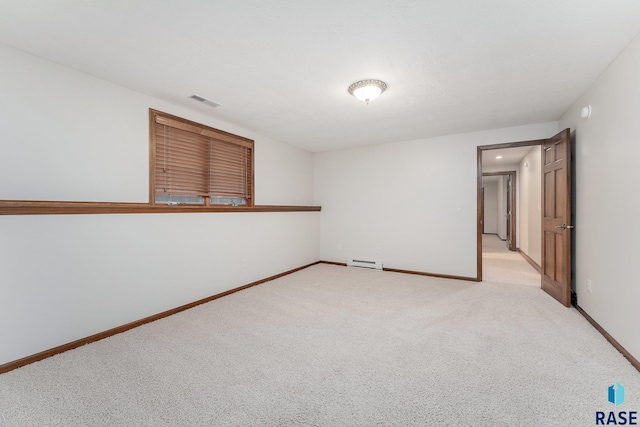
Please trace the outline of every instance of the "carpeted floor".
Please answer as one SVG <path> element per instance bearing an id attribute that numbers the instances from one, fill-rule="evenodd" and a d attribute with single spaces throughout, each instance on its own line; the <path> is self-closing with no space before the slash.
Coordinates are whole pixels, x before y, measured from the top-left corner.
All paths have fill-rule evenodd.
<path id="1" fill-rule="evenodd" d="M 595 411 L 640 410 L 640 373 L 573 309 L 566 309 L 535 286 L 495 281 L 476 283 L 356 269 L 320 264 L 130 331 L 0 376 L 0 426 L 509 426 L 595 426 Z M 627 401 L 618 408 L 607 402 L 607 388 L 618 381 L 627 389 Z"/>
<path id="2" fill-rule="evenodd" d="M 527 285 L 541 287 L 541 278 L 539 273 L 517 252 L 509 251 L 506 246 L 506 242 L 499 239 L 497 235 L 489 234 L 483 234 L 482 238 L 483 256 L 483 280 L 492 282 L 503 283 Z"/>

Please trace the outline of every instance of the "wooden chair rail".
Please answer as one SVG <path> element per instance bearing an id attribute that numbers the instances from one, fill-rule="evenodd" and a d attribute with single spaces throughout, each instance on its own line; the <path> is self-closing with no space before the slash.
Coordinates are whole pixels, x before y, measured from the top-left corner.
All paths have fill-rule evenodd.
<path id="1" fill-rule="evenodd" d="M 166 205 L 152 205 L 148 203 L 120 203 L 98 202 L 38 201 L 0 200 L 0 215 L 24 215 L 87 214 L 138 214 L 161 213 L 227 213 L 250 212 L 313 212 L 322 210 L 320 206 L 280 206 L 268 205 L 244 206 L 205 206 L 183 205 L 170 206 Z"/>

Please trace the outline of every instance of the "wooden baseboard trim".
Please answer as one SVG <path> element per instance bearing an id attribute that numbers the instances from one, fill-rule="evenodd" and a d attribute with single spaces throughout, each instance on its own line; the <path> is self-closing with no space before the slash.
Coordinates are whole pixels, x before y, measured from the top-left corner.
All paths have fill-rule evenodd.
<path id="1" fill-rule="evenodd" d="M 32 355 L 4 364 L 0 365 L 0 374 L 2 374 L 76 348 L 88 344 L 101 340 L 137 327 L 169 316 L 194 307 L 237 292 L 296 272 L 320 263 L 319 261 L 272 276 L 206 298 L 163 312 L 96 334 Z"/>
<path id="2" fill-rule="evenodd" d="M 342 263 L 329 261 L 320 261 L 320 263 L 334 265 L 346 267 L 347 265 L 346 263 Z"/>
<path id="3" fill-rule="evenodd" d="M 523 257 L 538 273 L 542 274 L 541 266 L 539 265 L 531 258 L 519 248 L 516 248 L 516 250 L 519 254 L 523 256 Z"/>
<path id="4" fill-rule="evenodd" d="M 383 268 L 384 271 L 395 272 L 399 273 L 417 275 L 433 277 L 449 279 L 469 281 L 477 282 L 482 281 L 477 278 L 465 276 L 460 276 L 441 274 L 425 272 L 407 270 L 390 268 Z"/>
<path id="5" fill-rule="evenodd" d="M 433 277 L 449 279 L 471 281 L 477 282 L 482 281 L 477 278 L 473 277 L 448 275 L 434 273 L 422 272 L 418 271 L 406 270 L 390 268 L 383 267 L 383 271 L 417 275 Z M 329 261 L 320 261 L 320 263 L 334 265 L 343 266 L 347 267 L 347 263 L 342 263 Z"/>
<path id="6" fill-rule="evenodd" d="M 580 314 L 582 314 L 592 326 L 602 334 L 638 371 L 640 371 L 640 362 L 632 355 L 616 340 L 603 328 L 592 318 L 580 307 L 576 305 L 576 308 Z"/>

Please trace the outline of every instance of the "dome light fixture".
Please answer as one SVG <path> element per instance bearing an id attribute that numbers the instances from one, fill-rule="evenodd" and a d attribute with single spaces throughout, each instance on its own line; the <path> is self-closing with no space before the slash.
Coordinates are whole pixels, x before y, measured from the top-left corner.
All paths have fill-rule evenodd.
<path id="1" fill-rule="evenodd" d="M 356 98 L 368 104 L 372 100 L 378 97 L 387 88 L 387 84 L 381 80 L 371 79 L 363 80 L 354 83 L 349 86 L 348 91 L 351 94 Z"/>

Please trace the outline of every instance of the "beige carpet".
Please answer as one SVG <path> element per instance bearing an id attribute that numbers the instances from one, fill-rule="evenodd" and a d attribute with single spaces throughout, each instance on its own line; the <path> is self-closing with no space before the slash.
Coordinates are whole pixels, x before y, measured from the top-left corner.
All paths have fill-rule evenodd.
<path id="1" fill-rule="evenodd" d="M 499 239 L 497 235 L 489 234 L 482 235 L 483 259 L 483 280 L 493 282 L 526 285 L 540 287 L 541 283 L 541 278 L 539 273 L 517 252 L 509 251 L 506 246 L 506 242 Z"/>
<path id="2" fill-rule="evenodd" d="M 324 265 L 317 265 L 291 275 L 263 284 L 113 337 L 0 376 L 0 425 L 5 426 L 506 426 L 594 426 L 595 412 L 617 409 L 607 401 L 607 388 L 616 381 L 627 387 L 627 401 L 616 410 L 640 410 L 640 374 L 574 310 L 565 308 L 534 286 L 492 282 L 475 283 Z"/>

